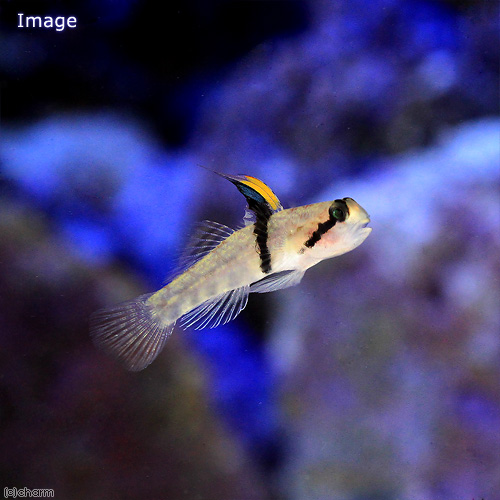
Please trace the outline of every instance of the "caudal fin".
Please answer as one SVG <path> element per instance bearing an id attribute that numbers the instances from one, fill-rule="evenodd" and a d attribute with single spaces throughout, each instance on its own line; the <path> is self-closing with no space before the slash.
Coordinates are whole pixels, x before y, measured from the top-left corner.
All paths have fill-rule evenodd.
<path id="1" fill-rule="evenodd" d="M 140 371 L 149 365 L 157 356 L 163 348 L 166 340 L 172 332 L 175 322 L 164 326 L 161 319 L 147 302 L 151 294 L 145 294 L 131 301 L 125 302 L 107 309 L 102 309 L 92 314 L 90 318 L 90 334 L 95 344 L 103 350 L 121 361 L 130 371 Z"/>

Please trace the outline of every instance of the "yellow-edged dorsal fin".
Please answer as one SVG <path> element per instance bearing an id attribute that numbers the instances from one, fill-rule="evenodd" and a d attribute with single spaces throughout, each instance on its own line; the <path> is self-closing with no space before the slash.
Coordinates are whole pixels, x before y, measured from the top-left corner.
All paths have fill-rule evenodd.
<path id="1" fill-rule="evenodd" d="M 268 185 L 259 179 L 248 175 L 232 175 L 215 172 L 222 177 L 232 182 L 245 197 L 248 203 L 249 209 L 255 212 L 260 211 L 270 212 L 270 214 L 277 212 L 283 209 L 283 208 L 278 198 Z"/>

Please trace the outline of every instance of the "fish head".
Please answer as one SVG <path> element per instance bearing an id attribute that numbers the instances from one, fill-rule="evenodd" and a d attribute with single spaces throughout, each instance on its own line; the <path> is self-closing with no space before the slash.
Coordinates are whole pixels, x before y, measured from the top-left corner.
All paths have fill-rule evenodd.
<path id="1" fill-rule="evenodd" d="M 351 198 L 344 198 L 335 200 L 327 205 L 328 219 L 323 225 L 318 225 L 318 231 L 323 233 L 317 242 L 310 248 L 312 257 L 318 261 L 337 256 L 352 250 L 361 244 L 368 236 L 373 228 L 367 227 L 370 220 L 369 214 L 356 201 Z"/>

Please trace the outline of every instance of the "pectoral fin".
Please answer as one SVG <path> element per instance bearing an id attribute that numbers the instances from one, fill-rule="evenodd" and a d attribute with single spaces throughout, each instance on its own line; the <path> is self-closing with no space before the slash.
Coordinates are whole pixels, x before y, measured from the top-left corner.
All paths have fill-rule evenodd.
<path id="1" fill-rule="evenodd" d="M 282 289 L 297 285 L 301 280 L 304 274 L 303 271 L 292 270 L 288 271 L 283 271 L 266 277 L 250 285 L 250 292 L 265 293 Z"/>

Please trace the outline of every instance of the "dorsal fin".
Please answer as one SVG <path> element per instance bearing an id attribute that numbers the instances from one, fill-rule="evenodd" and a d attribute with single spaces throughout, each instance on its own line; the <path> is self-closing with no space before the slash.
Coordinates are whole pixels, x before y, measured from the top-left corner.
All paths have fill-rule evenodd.
<path id="1" fill-rule="evenodd" d="M 262 216 L 268 219 L 272 214 L 282 210 L 283 208 L 279 200 L 270 187 L 260 180 L 254 177 L 246 175 L 232 175 L 215 172 L 218 175 L 232 182 L 245 197 L 248 204 L 248 208 L 244 218 L 245 226 L 255 222 L 256 217 Z"/>
<path id="2" fill-rule="evenodd" d="M 167 277 L 163 282 L 167 283 L 171 281 L 180 274 L 191 267 L 214 249 L 223 241 L 233 234 L 234 230 L 222 224 L 212 221 L 206 220 L 195 225 L 195 230 L 179 259 L 176 267 Z"/>
<path id="3" fill-rule="evenodd" d="M 246 198 L 248 206 L 244 219 L 245 226 L 254 223 L 254 232 L 261 262 L 261 269 L 266 275 L 272 271 L 272 258 L 268 246 L 268 223 L 271 216 L 275 213 L 282 210 L 283 208 L 278 198 L 266 184 L 260 180 L 254 177 L 246 175 L 236 175 L 236 176 L 214 172 L 233 183 L 237 188 Z M 249 216 L 252 211 L 254 216 Z"/>

